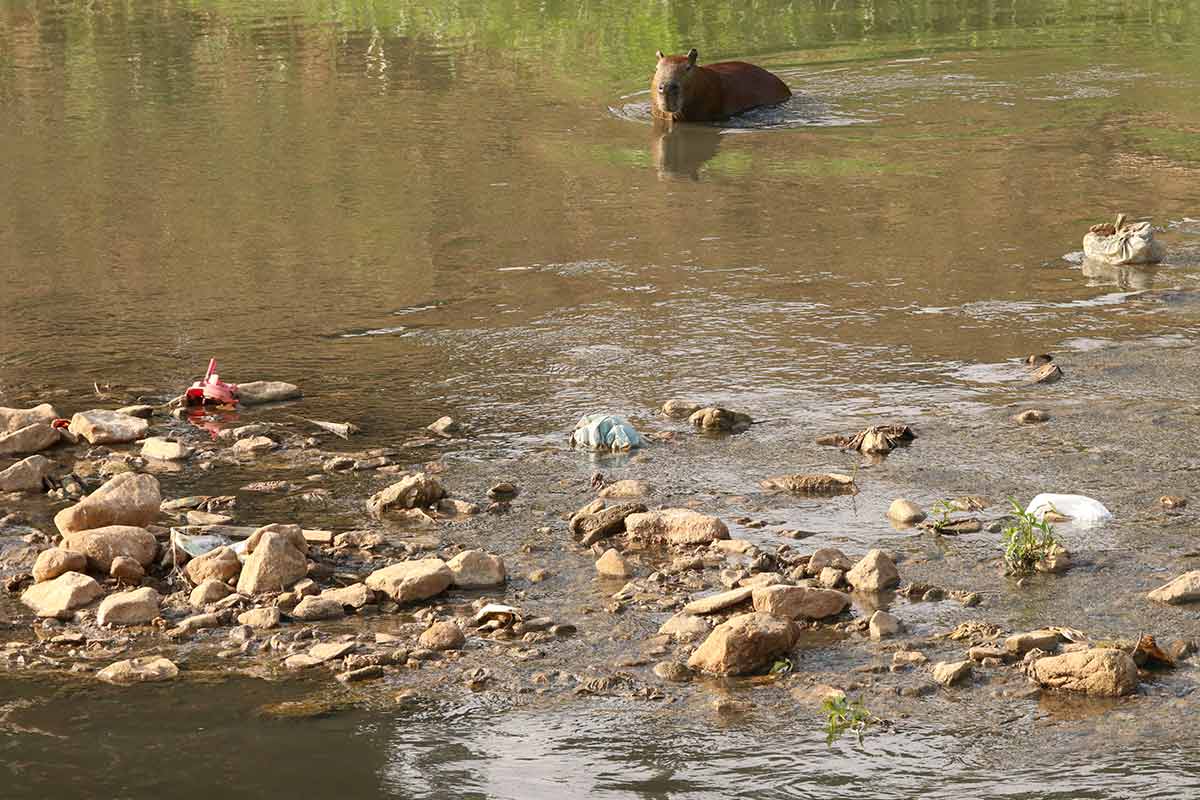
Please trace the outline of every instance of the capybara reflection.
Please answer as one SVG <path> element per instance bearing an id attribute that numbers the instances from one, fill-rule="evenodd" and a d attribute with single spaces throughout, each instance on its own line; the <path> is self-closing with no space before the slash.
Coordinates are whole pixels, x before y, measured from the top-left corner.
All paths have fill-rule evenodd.
<path id="1" fill-rule="evenodd" d="M 738 61 L 719 62 L 703 66 L 697 65 L 698 51 L 693 47 L 686 56 L 666 56 L 659 50 L 657 68 L 651 83 L 652 110 L 655 116 L 674 121 L 696 122 L 721 120 L 756 107 L 781 103 L 791 97 L 791 92 L 783 81 L 768 71 L 752 64 Z"/>

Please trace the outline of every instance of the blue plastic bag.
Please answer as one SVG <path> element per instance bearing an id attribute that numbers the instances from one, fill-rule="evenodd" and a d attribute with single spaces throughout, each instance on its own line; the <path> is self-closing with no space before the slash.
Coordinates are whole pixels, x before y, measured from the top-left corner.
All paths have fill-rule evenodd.
<path id="1" fill-rule="evenodd" d="M 627 419 L 619 415 L 598 413 L 584 416 L 577 424 L 571 438 L 572 446 L 595 450 L 610 450 L 619 451 L 640 447 L 642 439 Z"/>

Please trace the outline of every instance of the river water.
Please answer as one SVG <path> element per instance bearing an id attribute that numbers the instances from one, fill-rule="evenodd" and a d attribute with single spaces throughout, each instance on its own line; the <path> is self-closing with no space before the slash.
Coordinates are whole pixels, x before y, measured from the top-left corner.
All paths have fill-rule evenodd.
<path id="1" fill-rule="evenodd" d="M 610 408 L 653 428 L 655 408 L 670 396 L 694 396 L 775 420 L 738 439 L 690 442 L 639 462 L 599 464 L 617 477 L 647 477 L 677 501 L 701 493 L 719 514 L 757 513 L 858 551 L 881 539 L 908 554 L 915 577 L 990 591 L 989 618 L 1010 625 L 1066 624 L 1108 634 L 1200 635 L 1194 612 L 1146 608 L 1143 592 L 1185 565 L 1193 521 L 1147 511 L 1160 493 L 1199 494 L 1193 349 L 1200 319 L 1200 1 L 1099 2 L 617 2 L 201 0 L 6 3 L 0 11 L 0 406 L 52 399 L 66 413 L 95 405 L 93 383 L 128 396 L 169 397 L 216 357 L 229 380 L 286 379 L 304 387 L 303 417 L 356 421 L 366 446 L 396 446 L 444 412 L 469 421 L 479 435 L 451 452 L 468 483 L 511 474 L 529 486 L 588 476 L 597 465 L 560 447 L 579 414 Z M 217 785 L 255 796 L 542 797 L 1194 797 L 1200 789 L 1189 667 L 1130 701 L 1098 706 L 996 700 L 989 688 L 898 704 L 892 729 L 828 747 L 814 711 L 737 687 L 757 708 L 731 718 L 712 713 L 701 690 L 667 703 L 447 695 L 412 705 L 369 700 L 318 718 L 279 720 L 254 710 L 320 687 L 241 678 L 136 691 L 0 675 L 0 796 L 208 797 Z M 1022 593 L 994 573 L 995 536 L 965 537 L 948 546 L 891 530 L 880 513 L 898 492 L 926 504 L 957 491 L 1022 496 L 1053 489 L 1101 496 L 1119 519 L 1099 532 L 1064 534 L 1084 566 Z M 695 45 L 704 61 L 743 57 L 771 68 L 792 86 L 794 100 L 722 126 L 652 127 L 645 92 L 656 49 L 680 53 Z M 878 480 L 856 499 L 821 503 L 746 496 L 766 474 L 854 465 L 812 439 L 879 419 L 912 421 L 923 434 L 913 452 L 866 471 Z M 1155 269 L 1084 269 L 1073 256 L 1087 227 L 1123 212 L 1156 220 L 1170 257 Z M 562 551 L 561 532 L 537 544 L 566 582 L 529 588 L 527 599 L 578 610 L 603 598 L 587 581 L 590 559 Z M 530 543 L 536 514 L 554 517 L 582 503 L 550 491 L 535 495 L 531 516 L 476 533 L 515 555 Z M 1069 377 L 1052 388 L 1020 388 L 1022 357 L 1053 351 Z M 1015 429 L 1006 415 L 1033 402 L 1054 412 L 1053 428 Z M 964 611 L 905 609 L 915 630 L 953 627 Z M 363 483 L 325 521 L 358 525 Z M 597 659 L 616 658 L 621 646 L 590 641 Z M 208 489 L 237 487 L 237 475 L 209 478 Z"/>

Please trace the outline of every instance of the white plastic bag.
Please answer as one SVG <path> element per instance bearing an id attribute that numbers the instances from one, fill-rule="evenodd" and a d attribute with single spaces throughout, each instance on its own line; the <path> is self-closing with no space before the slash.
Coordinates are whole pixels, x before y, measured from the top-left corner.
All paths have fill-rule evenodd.
<path id="1" fill-rule="evenodd" d="M 578 422 L 571 438 L 572 446 L 596 450 L 611 450 L 616 451 L 633 449 L 640 446 L 641 442 L 640 436 L 630 423 L 622 416 L 599 413 L 585 416 Z"/>
<path id="2" fill-rule="evenodd" d="M 1090 260 L 1110 265 L 1147 264 L 1160 262 L 1163 258 L 1163 247 L 1155 241 L 1151 222 L 1126 223 L 1124 214 L 1119 214 L 1115 222 L 1093 226 L 1083 238 L 1083 249 L 1085 257 Z"/>
<path id="3" fill-rule="evenodd" d="M 1040 520 L 1048 512 L 1054 512 L 1071 518 L 1073 523 L 1084 526 L 1098 525 L 1112 518 L 1111 512 L 1100 502 L 1092 498 L 1080 495 L 1043 493 L 1033 498 L 1025 511 Z"/>

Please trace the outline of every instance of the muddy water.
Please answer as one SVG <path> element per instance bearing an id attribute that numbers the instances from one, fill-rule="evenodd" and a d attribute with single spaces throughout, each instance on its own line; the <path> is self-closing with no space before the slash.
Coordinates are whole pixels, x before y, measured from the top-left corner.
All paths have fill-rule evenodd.
<path id="1" fill-rule="evenodd" d="M 590 472 L 651 480 L 659 503 L 698 500 L 708 512 L 769 522 L 732 533 L 772 548 L 789 527 L 857 553 L 879 542 L 901 553 L 904 578 L 983 592 L 984 607 L 897 601 L 893 610 L 920 636 L 975 618 L 1013 629 L 1060 623 L 1103 637 L 1200 635 L 1193 611 L 1149 607 L 1144 591 L 1193 564 L 1195 517 L 1156 510 L 1160 493 L 1197 496 L 1194 342 L 1200 327 L 1200 3 L 860 3 L 525 4 L 222 2 L 53 4 L 8 2 L 0 10 L 0 405 L 51 399 L 66 413 L 96 405 L 93 382 L 117 399 L 168 397 L 217 354 L 228 379 L 282 378 L 304 386 L 303 404 L 246 413 L 248 419 L 337 418 L 364 426 L 355 446 L 398 446 L 443 412 L 472 422 L 476 438 L 411 455 L 414 463 L 443 454 L 454 489 L 475 498 L 499 476 L 527 487 L 511 515 L 474 521 L 453 536 L 504 554 L 522 604 L 575 621 L 581 633 L 547 658 L 560 669 L 616 671 L 666 615 L 608 616 L 587 555 L 568 549 L 559 514 L 585 503 Z M 328 681 L 197 680 L 130 692 L 16 674 L 0 676 L 0 768 L 6 797 L 207 795 L 214 780 L 271 798 L 299 791 L 407 796 L 779 796 L 1192 797 L 1197 789 L 1193 668 L 1188 665 L 1117 704 L 1003 697 L 1021 682 L 984 675 L 971 690 L 910 699 L 873 687 L 866 700 L 893 727 L 827 748 L 816 712 L 778 689 L 725 686 L 667 687 L 664 701 L 524 694 L 521 676 L 477 696 L 451 685 L 401 705 L 402 679 L 355 692 L 324 716 L 279 720 L 263 706 L 329 692 Z M 1020 589 L 996 572 L 994 533 L 942 539 L 892 529 L 881 514 L 897 494 L 925 504 L 964 492 L 1025 498 L 1045 489 L 1099 496 L 1118 517 L 1099 531 L 1062 530 L 1079 566 Z M 727 126 L 659 132 L 648 123 L 643 89 L 655 50 L 695 47 L 704 59 L 750 57 L 785 76 L 797 97 Z M 634 460 L 593 460 L 559 448 L 575 417 L 600 408 L 626 412 L 648 431 L 678 429 L 652 413 L 667 396 L 697 396 L 776 421 L 732 440 L 685 437 Z M 856 467 L 852 458 L 813 445 L 815 436 L 884 419 L 914 423 L 922 438 L 880 465 L 859 465 L 862 495 L 819 503 L 759 494 L 757 480 L 782 471 Z M 1171 256 L 1154 270 L 1085 270 L 1072 255 L 1086 226 L 1122 210 L 1157 220 Z M 361 500 L 383 482 L 371 476 L 335 479 L 328 509 L 244 496 L 239 514 L 347 528 L 362 525 Z M 798 672 L 838 684 L 891 654 L 853 640 L 804 648 Z M 162 476 L 168 495 L 233 491 L 251 479 L 302 476 L 270 462 L 254 470 Z M 1056 352 L 1068 379 L 1049 387 L 1020 387 L 1020 356 Z M 1029 404 L 1052 411 L 1049 425 L 1019 429 L 1006 417 Z M 718 715 L 708 703 L 718 693 L 756 704 L 746 714 Z M 539 585 L 520 577 L 543 565 L 556 577 Z M 912 679 L 865 673 L 886 688 Z M 620 670 L 658 686 L 645 666 Z M 53 507 L 24 509 L 43 523 Z"/>

